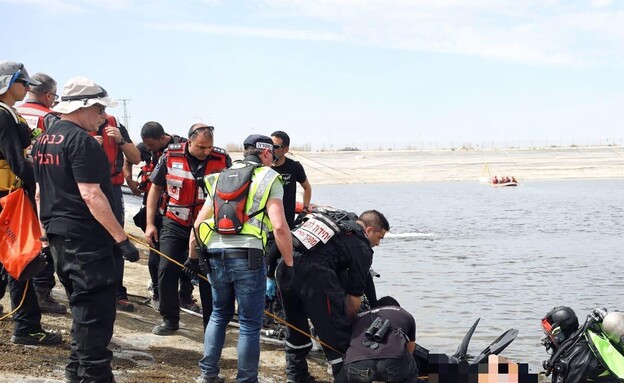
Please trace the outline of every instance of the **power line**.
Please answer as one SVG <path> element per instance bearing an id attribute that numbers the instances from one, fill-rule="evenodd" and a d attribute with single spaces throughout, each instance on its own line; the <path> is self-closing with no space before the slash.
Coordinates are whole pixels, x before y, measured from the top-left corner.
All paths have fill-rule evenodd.
<path id="1" fill-rule="evenodd" d="M 128 103 L 133 100 L 131 99 L 117 99 L 122 103 L 123 107 L 123 113 L 122 117 L 123 123 L 126 128 L 126 129 L 130 129 L 130 116 L 128 110 Z"/>

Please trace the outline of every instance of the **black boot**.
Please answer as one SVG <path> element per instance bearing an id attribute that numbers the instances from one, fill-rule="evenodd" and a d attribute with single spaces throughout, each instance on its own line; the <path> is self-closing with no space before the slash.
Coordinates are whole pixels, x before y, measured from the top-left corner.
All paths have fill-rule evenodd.
<path id="1" fill-rule="evenodd" d="M 66 314 L 66 306 L 59 303 L 50 295 L 52 289 L 48 288 L 35 287 L 36 294 L 41 313 L 62 314 Z"/>

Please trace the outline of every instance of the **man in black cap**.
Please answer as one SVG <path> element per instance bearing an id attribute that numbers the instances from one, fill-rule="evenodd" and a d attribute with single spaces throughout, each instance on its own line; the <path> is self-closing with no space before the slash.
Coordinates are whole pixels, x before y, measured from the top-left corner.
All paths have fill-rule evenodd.
<path id="1" fill-rule="evenodd" d="M 199 254 L 195 251 L 195 236 L 191 235 L 189 246 L 191 253 L 188 264 L 203 262 L 202 272 L 208 275 L 212 287 L 213 311 L 205 332 L 204 347 L 204 356 L 199 363 L 201 371 L 200 383 L 221 383 L 225 380 L 219 376 L 219 362 L 225 338 L 226 328 L 234 313 L 236 299 L 238 303 L 238 315 L 240 326 L 240 333 L 238 341 L 238 382 L 257 382 L 260 348 L 260 331 L 263 320 L 264 298 L 266 286 L 266 265 L 264 254 L 268 233 L 273 230 L 276 242 L 286 267 L 292 267 L 292 241 L 282 202 L 283 192 L 281 177 L 270 166 L 273 161 L 273 142 L 269 136 L 251 135 L 244 142 L 244 159 L 221 173 L 206 177 L 205 182 L 208 193 L 205 203 L 194 224 L 199 236 L 199 241 L 207 249 Z"/>
<path id="2" fill-rule="evenodd" d="M 22 187 L 33 197 L 35 188 L 35 180 L 32 166 L 25 158 L 24 151 L 31 143 L 31 130 L 26 121 L 13 107 L 15 103 L 24 99 L 31 85 L 40 85 L 38 81 L 30 78 L 22 63 L 5 61 L 0 63 L 0 197 L 7 195 L 11 189 Z M 26 287 L 26 295 L 20 310 L 13 314 L 14 326 L 14 332 L 10 342 L 21 344 L 31 344 L 44 345 L 61 343 L 61 335 L 44 331 L 40 325 L 41 314 L 32 281 L 19 282 L 6 273 L 0 262 L 0 299 L 4 294 L 8 283 L 13 308 L 19 306 Z"/>

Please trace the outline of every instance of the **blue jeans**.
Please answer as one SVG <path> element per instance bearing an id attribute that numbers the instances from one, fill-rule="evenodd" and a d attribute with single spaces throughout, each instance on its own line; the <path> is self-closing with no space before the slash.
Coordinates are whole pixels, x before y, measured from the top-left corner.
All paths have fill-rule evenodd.
<path id="1" fill-rule="evenodd" d="M 240 325 L 240 331 L 237 348 L 238 358 L 238 367 L 237 382 L 247 382 L 254 383 L 258 381 L 258 372 L 260 349 L 260 332 L 263 322 L 264 298 L 266 286 L 266 268 L 264 260 L 259 268 L 255 270 L 250 270 L 248 260 L 243 258 L 233 259 L 210 258 L 211 271 L 208 276 L 212 289 L 213 310 L 205 332 L 204 347 L 204 357 L 198 362 L 203 376 L 210 377 L 218 376 L 220 370 L 218 365 L 225 339 L 227 325 L 233 317 L 235 308 L 235 298 L 238 305 L 238 313 Z"/>

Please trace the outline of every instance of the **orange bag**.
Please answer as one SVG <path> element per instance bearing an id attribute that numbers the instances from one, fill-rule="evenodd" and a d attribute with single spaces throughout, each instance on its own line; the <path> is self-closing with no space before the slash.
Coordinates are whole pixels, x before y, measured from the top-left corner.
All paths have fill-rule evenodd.
<path id="1" fill-rule="evenodd" d="M 24 271 L 33 259 L 37 258 L 41 250 L 41 231 L 36 213 L 23 188 L 19 188 L 4 197 L 0 198 L 0 205 L 2 209 L 0 213 L 0 261 L 6 270 L 14 279 L 19 280 L 27 279 L 26 275 L 22 275 Z M 35 267 L 36 262 L 33 262 L 28 272 L 23 274 L 30 274 L 28 278 L 33 275 L 31 268 L 39 268 L 39 264 Z"/>

